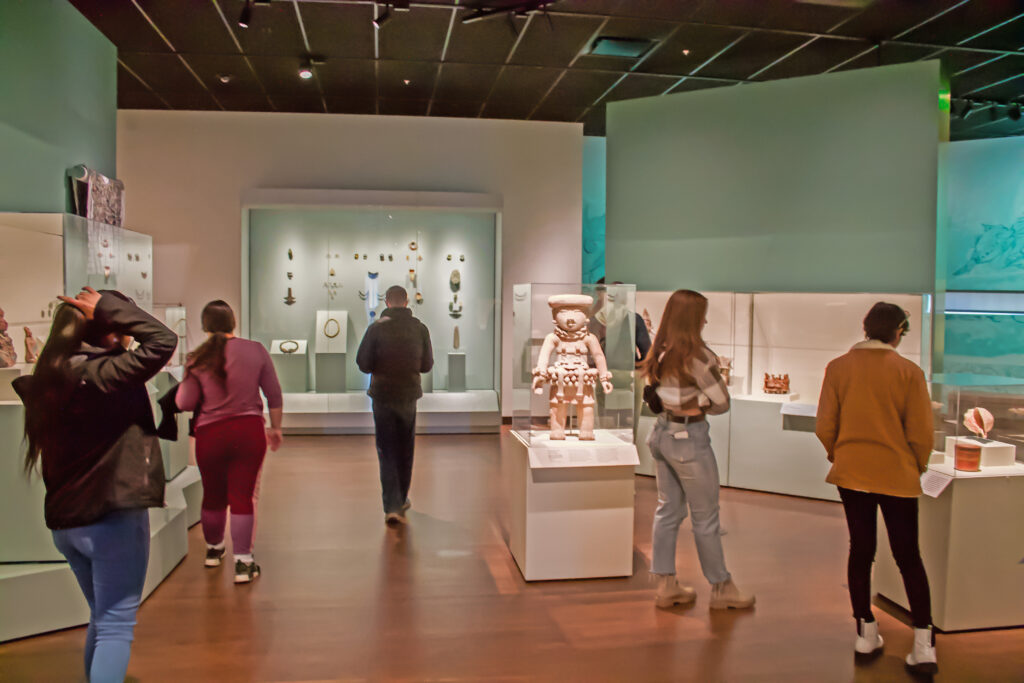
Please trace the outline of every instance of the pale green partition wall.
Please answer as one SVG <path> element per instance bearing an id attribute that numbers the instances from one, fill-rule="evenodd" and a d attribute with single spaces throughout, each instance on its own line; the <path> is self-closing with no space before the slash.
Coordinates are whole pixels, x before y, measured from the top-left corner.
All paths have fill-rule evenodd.
<path id="1" fill-rule="evenodd" d="M 105 174 L 115 176 L 117 51 L 114 45 L 66 0 L 0 0 L 0 211 L 41 212 L 64 212 L 67 208 L 64 174 L 68 168 L 83 163 Z"/>
<path id="2" fill-rule="evenodd" d="M 935 282 L 938 144 L 948 128 L 948 103 L 938 62 L 932 61 L 617 102 L 608 106 L 607 272 L 644 290 L 668 290 L 685 287 L 715 291 L 816 291 L 931 292 Z"/>

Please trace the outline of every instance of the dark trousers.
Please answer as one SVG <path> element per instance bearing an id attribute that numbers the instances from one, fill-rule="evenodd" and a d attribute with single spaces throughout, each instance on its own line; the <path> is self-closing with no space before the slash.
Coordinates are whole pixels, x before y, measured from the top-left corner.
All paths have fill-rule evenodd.
<path id="1" fill-rule="evenodd" d="M 416 402 L 385 402 L 374 400 L 372 404 L 375 427 L 375 437 L 379 463 L 384 513 L 400 512 L 407 499 L 411 481 L 413 464 L 416 412 Z"/>
<path id="2" fill-rule="evenodd" d="M 871 570 L 875 555 L 877 534 L 877 509 L 881 509 L 892 553 L 903 579 L 910 606 L 914 628 L 926 628 L 931 626 L 931 611 L 930 590 L 918 543 L 918 499 L 855 491 L 839 487 L 839 492 L 844 508 L 850 536 L 850 550 L 848 564 L 848 582 L 854 618 L 872 621 L 871 602 Z"/>

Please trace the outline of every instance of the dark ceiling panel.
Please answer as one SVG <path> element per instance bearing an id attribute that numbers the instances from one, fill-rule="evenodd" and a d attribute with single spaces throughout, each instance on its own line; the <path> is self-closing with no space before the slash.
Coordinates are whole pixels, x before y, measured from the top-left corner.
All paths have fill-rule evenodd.
<path id="1" fill-rule="evenodd" d="M 906 35 L 901 39 L 914 42 L 954 45 L 994 26 L 1024 13 L 1024 4 L 1018 0 L 985 0 L 981 2 L 969 2 L 956 8 Z M 1011 49 L 1016 49 L 1024 44 L 1024 20 L 1017 19 L 1015 28 L 1017 39 L 1016 44 Z M 986 47 L 986 38 L 992 39 L 992 35 L 985 35 L 970 41 L 970 45 L 976 47 Z"/>
<path id="2" fill-rule="evenodd" d="M 557 104 L 543 103 L 530 119 L 537 120 L 567 122 L 577 122 L 587 109 L 586 105 L 576 104 Z"/>
<path id="3" fill-rule="evenodd" d="M 165 0 L 136 0 L 143 9 L 178 52 L 199 52 L 229 54 L 238 52 L 237 48 L 214 5 L 210 0 L 180 0 L 175 3 L 169 3 Z"/>
<path id="4" fill-rule="evenodd" d="M 677 81 L 673 78 L 646 75 L 630 74 L 616 86 L 602 101 L 609 102 L 660 95 L 664 93 Z"/>
<path id="5" fill-rule="evenodd" d="M 132 3 L 126 1 L 96 0 L 71 0 L 71 4 L 101 31 L 121 52 L 169 52 L 170 49 Z"/>
<path id="6" fill-rule="evenodd" d="M 324 109 L 323 104 L 320 98 L 304 97 L 290 98 L 283 96 L 274 96 L 274 105 L 278 111 L 297 113 L 323 113 Z"/>
<path id="7" fill-rule="evenodd" d="M 706 0 L 561 0 L 551 8 L 558 11 L 585 12 L 653 19 L 660 19 L 674 21 L 686 21 L 693 15 L 695 8 Z"/>
<path id="8" fill-rule="evenodd" d="M 686 79 L 674 87 L 669 93 L 672 94 L 690 92 L 718 87 L 725 87 L 729 85 L 719 81 L 705 80 L 694 77 Z"/>
<path id="9" fill-rule="evenodd" d="M 415 7 L 409 12 L 392 12 L 391 18 L 378 32 L 381 59 L 440 61 L 452 13 L 452 9 L 438 9 Z"/>
<path id="10" fill-rule="evenodd" d="M 477 118 L 482 106 L 482 102 L 462 101 L 451 101 L 435 100 L 431 105 L 429 114 L 432 116 L 453 117 L 464 118 Z"/>
<path id="11" fill-rule="evenodd" d="M 547 17 L 535 15 L 527 27 L 520 43 L 510 63 L 521 65 L 555 66 L 566 67 L 578 55 L 601 24 L 602 20 L 595 18 L 556 16 Z"/>
<path id="12" fill-rule="evenodd" d="M 515 32 L 506 18 L 498 18 L 462 25 L 460 18 L 469 14 L 467 10 L 459 15 L 453 27 L 446 57 L 447 61 L 499 64 L 504 64 L 519 34 L 526 26 L 526 19 L 516 17 L 515 22 Z"/>
<path id="13" fill-rule="evenodd" d="M 319 56 L 341 58 L 374 59 L 374 49 L 373 6 L 335 3 L 318 3 L 306 2 L 299 5 L 302 18 L 312 53 Z"/>
<path id="14" fill-rule="evenodd" d="M 215 93 L 228 92 L 253 88 L 259 89 L 260 85 L 258 80 L 243 56 L 227 54 L 192 54 L 183 56 L 186 61 L 199 76 L 208 89 Z M 222 76 L 228 77 L 228 82 L 223 84 L 220 80 Z"/>
<path id="15" fill-rule="evenodd" d="M 965 44 L 974 47 L 1015 51 L 1024 51 L 1024 19 L 1016 19 L 1016 20 L 975 39 Z M 1024 5 L 1020 8 L 1024 12 Z"/>
<path id="16" fill-rule="evenodd" d="M 202 86 L 182 63 L 178 56 L 173 54 L 149 53 L 123 53 L 118 57 L 129 69 L 140 77 L 153 90 L 162 94 L 166 91 L 174 90 L 180 92 L 198 91 L 205 92 Z"/>
<path id="17" fill-rule="evenodd" d="M 306 52 L 295 11 L 293 2 L 274 2 L 270 4 L 258 4 L 254 6 L 249 27 L 244 29 L 237 26 L 237 21 L 245 0 L 218 0 L 241 45 L 245 54 L 253 55 L 276 56 L 292 55 L 301 56 Z"/>
<path id="18" fill-rule="evenodd" d="M 217 99 L 225 110 L 236 111 L 274 111 L 271 103 L 266 94 L 257 86 L 252 87 L 234 88 L 226 92 L 215 91 Z"/>
<path id="19" fill-rule="evenodd" d="M 806 42 L 807 37 L 784 34 L 752 33 L 741 41 L 720 55 L 699 71 L 700 75 L 744 80 Z"/>
<path id="20" fill-rule="evenodd" d="M 556 69 L 537 67 L 527 67 L 505 66 L 496 82 L 488 102 L 488 111 L 492 104 L 500 104 L 501 111 L 516 110 L 524 110 L 522 116 L 526 116 L 533 107 L 548 90 L 562 71 Z M 519 103 L 519 107 L 514 107 L 509 103 Z"/>
<path id="21" fill-rule="evenodd" d="M 379 114 L 386 115 L 425 116 L 428 104 L 428 100 L 388 99 L 381 99 L 379 103 Z"/>
<path id="22" fill-rule="evenodd" d="M 930 58 L 936 51 L 931 48 L 887 43 L 881 45 L 880 50 L 881 63 L 886 65 L 912 62 Z"/>
<path id="23" fill-rule="evenodd" d="M 376 114 L 376 109 L 375 99 L 349 97 L 336 97 L 326 96 L 325 98 L 329 113 L 340 114 Z"/>
<path id="24" fill-rule="evenodd" d="M 594 103 L 620 78 L 619 74 L 603 72 L 593 72 L 570 70 L 555 86 L 547 98 L 543 101 L 534 117 L 553 120 L 575 120 L 589 107 Z M 570 116 L 571 112 L 575 112 L 575 116 Z"/>
<path id="25" fill-rule="evenodd" d="M 659 44 L 671 35 L 678 25 L 670 22 L 621 18 L 616 18 L 611 20 L 599 31 L 599 36 L 621 38 L 645 39 L 655 41 L 654 45 L 650 48 L 650 53 L 658 51 Z M 633 58 L 613 57 L 589 54 L 593 43 L 584 47 L 588 54 L 580 56 L 574 67 L 622 70 L 627 71 L 648 55 L 642 55 L 639 59 Z"/>
<path id="26" fill-rule="evenodd" d="M 1024 76 L 1024 55 L 1018 56 L 1010 56 L 969 71 L 953 78 L 952 83 L 952 89 L 955 94 L 962 95 L 970 93 L 982 98 L 993 97 L 988 86 L 1019 76 Z M 986 88 L 975 93 L 979 88 Z"/>
<path id="27" fill-rule="evenodd" d="M 364 99 L 372 101 L 376 96 L 376 86 L 375 63 L 372 59 L 364 60 L 353 60 L 331 59 L 316 68 L 324 94 L 329 100 L 338 99 L 346 100 L 353 99 Z"/>
<path id="28" fill-rule="evenodd" d="M 583 120 L 584 128 L 584 135 L 591 136 L 604 136 L 606 133 L 606 105 L 600 105 L 591 109 L 585 116 Z"/>
<path id="29" fill-rule="evenodd" d="M 435 100 L 462 101 L 474 101 L 479 103 L 485 100 L 492 89 L 500 71 L 500 67 L 495 65 L 443 64 L 434 94 Z"/>
<path id="30" fill-rule="evenodd" d="M 839 63 L 855 56 L 864 50 L 866 46 L 862 43 L 856 42 L 827 39 L 822 38 L 814 40 L 766 71 L 758 75 L 756 80 L 768 80 L 820 74 Z"/>
<path id="31" fill-rule="evenodd" d="M 647 72 L 686 75 L 713 57 L 742 35 L 742 31 L 726 28 L 682 26 L 670 39 L 657 49 L 655 53 L 641 65 L 640 70 Z"/>
<path id="32" fill-rule="evenodd" d="M 383 98 L 398 100 L 429 100 L 434 90 L 434 82 L 436 78 L 437 64 L 430 63 L 407 61 L 380 61 L 378 68 L 378 95 Z"/>
<path id="33" fill-rule="evenodd" d="M 299 77 L 298 72 L 303 62 L 300 57 L 278 57 L 250 56 L 249 60 L 256 72 L 258 78 L 271 98 L 276 102 L 278 98 L 308 99 L 314 96 L 319 101 L 320 94 L 317 79 L 304 80 Z"/>
<path id="34" fill-rule="evenodd" d="M 141 88 L 136 90 L 123 90 L 119 89 L 117 101 L 117 105 L 118 109 L 167 109 L 167 107 L 154 93 L 145 89 Z"/>
<path id="35" fill-rule="evenodd" d="M 837 33 L 877 40 L 890 39 L 952 7 L 963 0 L 877 0 L 858 15 L 842 26 Z"/>
<path id="36" fill-rule="evenodd" d="M 859 9 L 832 4 L 805 2 L 790 0 L 726 0 L 726 1 L 701 2 L 691 17 L 693 21 L 740 26 L 777 28 L 782 29 L 823 33 L 840 23 L 856 15 Z"/>

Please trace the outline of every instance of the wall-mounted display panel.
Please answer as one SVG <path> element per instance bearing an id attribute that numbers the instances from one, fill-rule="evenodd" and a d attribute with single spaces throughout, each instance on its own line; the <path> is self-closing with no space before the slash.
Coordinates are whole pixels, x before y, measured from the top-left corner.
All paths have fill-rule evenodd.
<path id="1" fill-rule="evenodd" d="M 942 354 L 942 369 L 944 374 L 961 376 L 969 375 L 978 377 L 975 381 L 983 383 L 990 377 L 1016 378 L 1017 382 L 1024 383 L 1024 292 L 974 292 L 952 291 L 946 293 L 943 321 L 945 343 Z"/>
<path id="2" fill-rule="evenodd" d="M 64 251 L 64 290 L 73 295 L 87 285 L 96 289 L 115 289 L 133 299 L 138 306 L 149 312 L 153 311 L 153 258 L 152 237 L 116 226 L 108 225 L 76 215 L 63 214 Z"/>

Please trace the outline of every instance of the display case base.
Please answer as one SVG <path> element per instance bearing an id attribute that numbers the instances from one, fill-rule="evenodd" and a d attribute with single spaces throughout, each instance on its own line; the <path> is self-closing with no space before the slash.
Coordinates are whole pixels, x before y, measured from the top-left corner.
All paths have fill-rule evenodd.
<path id="1" fill-rule="evenodd" d="M 372 434 L 374 430 L 371 399 L 361 391 L 342 394 L 285 394 L 283 427 L 286 434 Z M 440 392 L 426 393 L 417 403 L 417 433 L 498 433 L 501 425 L 501 416 L 497 393 L 492 390 L 471 390 L 464 392 Z"/>
<path id="2" fill-rule="evenodd" d="M 32 564 L 0 564 L 0 642 L 82 625 L 89 622 L 89 608 L 69 565 L 63 562 Z"/>
<path id="3" fill-rule="evenodd" d="M 932 466 L 928 469 L 954 478 L 937 498 L 922 496 L 919 500 L 919 543 L 931 590 L 934 626 L 944 631 L 954 631 L 1022 626 L 1024 621 L 1024 559 L 1020 541 L 1024 536 L 1024 465 L 986 468 L 976 473 L 955 472 L 951 459 Z M 901 577 L 891 553 L 883 521 L 879 516 L 877 553 L 874 574 L 874 588 L 880 594 L 904 608 L 909 607 Z"/>
<path id="4" fill-rule="evenodd" d="M 958 438 L 981 445 L 981 458 L 980 465 L 983 469 L 993 467 L 1012 467 L 1016 461 L 1016 447 L 1011 444 L 971 437 L 946 437 L 944 459 L 948 458 L 951 463 L 955 456 L 955 447 Z"/>
<path id="5" fill-rule="evenodd" d="M 573 439 L 552 442 L 542 436 L 536 436 L 528 443 L 517 433 L 512 432 L 503 440 L 501 452 L 503 481 L 506 502 L 505 519 L 509 548 L 526 581 L 628 576 L 633 572 L 634 471 L 638 462 L 635 446 L 598 431 L 597 440 L 583 442 Z"/>
<path id="6" fill-rule="evenodd" d="M 342 393 L 346 391 L 346 353 L 317 353 L 315 357 L 315 390 L 320 393 Z"/>

